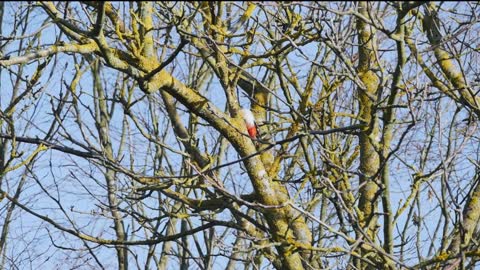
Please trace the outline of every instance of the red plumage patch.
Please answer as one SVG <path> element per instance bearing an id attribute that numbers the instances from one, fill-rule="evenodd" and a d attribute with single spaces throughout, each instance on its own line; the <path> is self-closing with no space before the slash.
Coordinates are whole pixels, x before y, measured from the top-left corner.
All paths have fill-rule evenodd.
<path id="1" fill-rule="evenodd" d="M 247 128 L 249 136 L 253 139 L 256 139 L 257 133 L 256 127 L 254 126 L 250 127 Z"/>

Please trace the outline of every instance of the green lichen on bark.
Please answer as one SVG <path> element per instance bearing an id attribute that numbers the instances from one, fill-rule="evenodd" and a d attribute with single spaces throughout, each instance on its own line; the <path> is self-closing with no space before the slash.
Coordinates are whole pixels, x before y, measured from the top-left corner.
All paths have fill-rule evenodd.
<path id="1" fill-rule="evenodd" d="M 373 240 L 375 236 L 374 226 L 368 226 L 374 214 L 376 206 L 376 196 L 378 189 L 377 183 L 371 177 L 377 173 L 379 168 L 379 156 L 375 149 L 374 144 L 379 132 L 375 109 L 375 103 L 371 96 L 375 96 L 379 85 L 379 78 L 372 69 L 376 66 L 375 61 L 375 37 L 371 27 L 361 20 L 358 20 L 357 27 L 359 34 L 359 56 L 358 75 L 360 79 L 364 84 L 364 88 L 359 87 L 358 92 L 358 98 L 360 107 L 359 118 L 367 124 L 365 128 L 361 131 L 359 138 L 360 150 L 360 171 L 364 175 L 360 177 L 360 183 L 361 187 L 360 192 L 359 208 L 362 213 L 362 219 L 360 219 L 360 226 L 368 230 L 369 235 Z M 366 8 L 367 4 L 362 2 L 360 5 L 360 12 L 367 13 Z"/>
<path id="2" fill-rule="evenodd" d="M 372 27 L 361 19 L 357 19 L 357 25 L 359 48 L 359 62 L 357 68 L 358 76 L 364 86 L 358 86 L 359 117 L 366 125 L 361 131 L 359 136 L 360 156 L 360 164 L 359 169 L 361 173 L 359 184 L 360 185 L 358 207 L 359 225 L 371 240 L 375 242 L 378 218 L 375 214 L 377 207 L 379 186 L 373 177 L 378 174 L 379 168 L 379 155 L 375 148 L 375 144 L 379 133 L 379 128 L 375 105 L 377 93 L 379 86 L 379 79 L 374 70 L 377 66 L 375 53 L 376 47 L 376 43 L 375 32 Z M 359 13 L 368 18 L 368 2 L 359 2 Z M 371 266 L 363 263 L 358 260 L 354 260 L 355 266 L 361 269 L 370 269 Z M 361 249 L 362 256 L 367 256 L 370 252 L 366 249 Z M 357 230 L 357 238 L 363 237 L 363 233 Z M 381 261 L 376 255 L 372 260 L 381 263 Z"/>

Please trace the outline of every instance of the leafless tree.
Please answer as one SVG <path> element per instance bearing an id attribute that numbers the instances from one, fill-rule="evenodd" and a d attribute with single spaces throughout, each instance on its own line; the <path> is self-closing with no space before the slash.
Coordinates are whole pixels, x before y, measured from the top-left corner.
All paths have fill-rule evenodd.
<path id="1" fill-rule="evenodd" d="M 1 267 L 6 269 L 73 268 L 92 269 L 474 269 L 480 256 L 478 244 L 480 212 L 480 158 L 478 122 L 480 115 L 478 48 L 480 6 L 472 2 L 82 2 L 0 2 L 0 226 Z M 253 111 L 261 135 L 252 140 L 239 113 L 242 105 Z"/>

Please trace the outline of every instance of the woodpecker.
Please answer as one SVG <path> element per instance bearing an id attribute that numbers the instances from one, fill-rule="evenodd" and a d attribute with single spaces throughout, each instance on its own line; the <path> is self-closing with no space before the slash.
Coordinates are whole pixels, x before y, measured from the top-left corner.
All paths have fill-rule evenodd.
<path id="1" fill-rule="evenodd" d="M 247 130 L 249 135 L 251 139 L 257 139 L 257 135 L 258 133 L 256 125 L 254 116 L 252 112 L 249 109 L 243 108 L 240 111 L 240 115 L 241 115 L 246 125 Z"/>

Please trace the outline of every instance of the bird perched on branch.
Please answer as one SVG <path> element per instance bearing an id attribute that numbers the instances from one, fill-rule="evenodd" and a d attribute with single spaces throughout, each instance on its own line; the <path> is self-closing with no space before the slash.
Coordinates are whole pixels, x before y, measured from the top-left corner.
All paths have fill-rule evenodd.
<path id="1" fill-rule="evenodd" d="M 250 110 L 245 108 L 241 108 L 240 113 L 244 121 L 249 135 L 251 139 L 257 139 L 258 131 L 257 126 L 255 120 L 255 118 L 253 114 Z"/>

